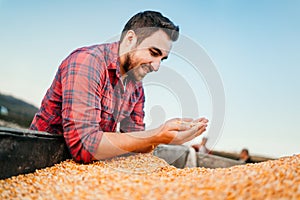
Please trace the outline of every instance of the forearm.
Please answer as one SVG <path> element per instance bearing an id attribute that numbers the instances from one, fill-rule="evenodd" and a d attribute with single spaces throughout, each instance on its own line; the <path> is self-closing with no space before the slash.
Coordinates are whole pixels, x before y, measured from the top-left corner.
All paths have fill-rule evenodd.
<path id="1" fill-rule="evenodd" d="M 164 124 L 156 129 L 149 130 L 145 131 L 122 133 L 123 134 L 108 132 L 103 132 L 102 138 L 94 155 L 93 155 L 95 159 L 104 159 L 109 158 L 131 152 L 147 152 L 151 150 L 153 145 L 155 146 L 159 144 L 181 144 L 190 140 L 200 135 L 205 131 L 207 126 L 206 123 L 202 122 L 190 128 L 190 124 L 184 123 L 177 123 L 180 121 L 189 122 L 192 120 L 177 119 L 177 118 L 168 121 Z"/>
<path id="2" fill-rule="evenodd" d="M 144 131 L 125 133 L 104 132 L 100 143 L 94 156 L 97 159 L 105 159 L 131 152 L 137 152 L 143 153 L 151 151 L 152 147 L 157 145 L 157 140 L 155 137 L 155 131 L 157 130 L 147 130 L 149 131 Z"/>

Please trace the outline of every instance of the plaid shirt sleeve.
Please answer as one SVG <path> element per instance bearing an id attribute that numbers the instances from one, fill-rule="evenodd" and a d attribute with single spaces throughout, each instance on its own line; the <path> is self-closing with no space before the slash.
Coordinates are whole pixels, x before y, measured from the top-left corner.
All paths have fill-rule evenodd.
<path id="1" fill-rule="evenodd" d="M 103 132 L 101 129 L 99 124 L 101 120 L 101 106 L 100 102 L 101 94 L 99 94 L 101 84 L 101 73 L 104 70 L 100 63 L 95 56 L 85 51 L 78 51 L 72 53 L 62 64 L 60 67 L 61 72 L 62 94 L 62 121 L 64 137 L 67 144 L 73 157 L 77 161 L 89 162 L 92 160 L 95 153 L 102 138 Z"/>

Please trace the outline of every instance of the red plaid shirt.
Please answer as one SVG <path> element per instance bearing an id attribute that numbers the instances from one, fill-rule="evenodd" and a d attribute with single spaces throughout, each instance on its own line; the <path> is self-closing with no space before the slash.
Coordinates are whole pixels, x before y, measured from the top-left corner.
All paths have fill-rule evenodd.
<path id="1" fill-rule="evenodd" d="M 143 123 L 144 113 L 143 109 L 145 100 L 143 87 L 141 82 L 136 82 L 128 78 L 125 89 L 121 79 L 118 51 L 119 47 L 119 41 L 115 43 L 91 46 L 78 49 L 73 52 L 63 61 L 58 70 L 51 86 L 48 90 L 42 102 L 41 107 L 35 116 L 31 125 L 30 129 L 48 132 L 52 133 L 63 134 L 67 145 L 73 157 L 76 161 L 91 162 L 101 140 L 103 132 L 115 132 L 117 123 L 120 122 L 120 132 L 143 131 L 146 125 Z"/>

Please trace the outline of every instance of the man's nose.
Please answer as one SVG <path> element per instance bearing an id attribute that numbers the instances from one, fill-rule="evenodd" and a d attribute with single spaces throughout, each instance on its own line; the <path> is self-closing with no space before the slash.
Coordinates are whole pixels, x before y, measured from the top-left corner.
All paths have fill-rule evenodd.
<path id="1" fill-rule="evenodd" d="M 153 69 L 155 72 L 159 70 L 160 65 L 160 61 L 153 61 L 155 62 L 151 62 L 151 65 Z"/>

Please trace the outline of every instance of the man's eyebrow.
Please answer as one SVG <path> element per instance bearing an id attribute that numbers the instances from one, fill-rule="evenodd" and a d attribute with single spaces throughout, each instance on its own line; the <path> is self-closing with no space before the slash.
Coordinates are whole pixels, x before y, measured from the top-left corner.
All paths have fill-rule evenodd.
<path id="1" fill-rule="evenodd" d="M 150 51 L 155 51 L 155 53 L 160 54 L 158 55 L 162 56 L 162 52 L 159 48 L 155 47 L 151 47 L 150 49 L 149 47 Z M 168 56 L 166 56 L 161 59 L 164 60 L 168 58 Z"/>

